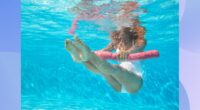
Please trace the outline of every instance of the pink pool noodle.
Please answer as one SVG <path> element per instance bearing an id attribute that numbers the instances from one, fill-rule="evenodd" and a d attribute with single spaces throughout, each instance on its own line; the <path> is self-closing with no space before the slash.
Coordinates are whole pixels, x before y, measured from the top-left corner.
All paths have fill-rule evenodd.
<path id="1" fill-rule="evenodd" d="M 152 51 L 142 52 L 131 54 L 128 55 L 128 60 L 142 60 L 151 58 L 158 57 L 159 56 L 159 52 L 156 50 L 150 50 Z M 104 60 L 110 59 L 115 60 L 117 59 L 117 54 L 115 53 L 110 52 L 106 51 L 95 51 L 95 54 L 100 57 Z"/>

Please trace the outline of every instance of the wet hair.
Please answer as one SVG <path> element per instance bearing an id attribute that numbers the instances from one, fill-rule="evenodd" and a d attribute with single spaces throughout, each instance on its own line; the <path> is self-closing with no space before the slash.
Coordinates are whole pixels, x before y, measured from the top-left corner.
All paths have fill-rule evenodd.
<path id="1" fill-rule="evenodd" d="M 128 36 L 129 36 L 130 39 L 135 39 L 133 40 L 137 39 L 137 32 L 135 31 L 130 27 L 122 27 L 120 30 L 112 32 L 110 38 L 113 40 L 121 40 L 123 36 L 120 36 L 120 34 L 124 34 Z"/>
<path id="2" fill-rule="evenodd" d="M 120 33 L 123 33 L 129 36 L 130 39 L 135 39 L 133 40 L 137 39 L 137 35 L 136 31 L 132 30 L 134 29 L 130 27 L 122 27 L 122 30 L 121 28 Z"/>
<path id="3" fill-rule="evenodd" d="M 117 39 L 119 39 L 118 35 L 119 37 L 119 31 L 115 31 L 111 33 L 110 37 L 112 40 Z"/>

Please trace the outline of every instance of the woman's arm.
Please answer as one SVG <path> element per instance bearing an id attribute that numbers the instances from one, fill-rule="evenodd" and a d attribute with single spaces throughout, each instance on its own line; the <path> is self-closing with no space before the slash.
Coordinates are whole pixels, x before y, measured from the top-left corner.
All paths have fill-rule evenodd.
<path id="1" fill-rule="evenodd" d="M 101 50 L 106 51 L 110 51 L 114 50 L 114 46 L 112 42 L 108 44 L 107 47 L 106 47 L 103 49 Z"/>
<path id="2" fill-rule="evenodd" d="M 138 52 L 143 51 L 144 47 L 145 49 L 146 44 L 146 40 L 144 39 L 139 39 L 135 41 L 135 42 L 134 44 L 134 40 L 132 46 L 130 49 L 123 51 L 120 52 L 117 57 L 119 61 L 120 60 L 124 60 L 127 59 L 129 54 L 133 53 L 137 53 Z"/>

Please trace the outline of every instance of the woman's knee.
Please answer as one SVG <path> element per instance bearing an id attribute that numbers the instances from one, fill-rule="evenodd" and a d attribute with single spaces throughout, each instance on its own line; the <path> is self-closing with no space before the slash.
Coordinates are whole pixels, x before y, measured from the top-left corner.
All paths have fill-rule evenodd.
<path id="1" fill-rule="evenodd" d="M 126 88 L 129 93 L 136 93 L 137 92 L 142 88 L 143 84 L 143 79 L 142 78 L 138 81 L 137 82 L 137 83 L 128 84 Z"/>

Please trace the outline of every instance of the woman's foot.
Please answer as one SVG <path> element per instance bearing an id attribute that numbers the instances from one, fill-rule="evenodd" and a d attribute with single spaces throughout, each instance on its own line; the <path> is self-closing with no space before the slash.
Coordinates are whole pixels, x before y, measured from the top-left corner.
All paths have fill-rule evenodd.
<path id="1" fill-rule="evenodd" d="M 81 55 L 82 59 L 85 59 L 83 60 L 88 61 L 89 60 L 92 53 L 89 47 L 82 41 L 76 36 L 74 36 L 75 42 L 75 46 L 76 44 L 77 48 L 79 48 L 82 54 L 81 53 L 82 57 Z"/>
<path id="2" fill-rule="evenodd" d="M 89 48 L 90 47 L 88 47 L 76 36 L 74 36 L 75 41 L 74 42 L 68 39 L 65 41 L 65 46 L 66 48 L 70 53 L 74 59 L 75 61 L 80 62 L 84 62 L 89 60 L 91 52 Z"/>
<path id="3" fill-rule="evenodd" d="M 82 56 L 79 49 L 75 46 L 75 43 L 68 39 L 65 41 L 65 46 L 66 50 L 70 53 L 72 57 L 75 61 L 81 63 L 79 62 L 83 62 L 82 58 L 80 57 Z"/>

